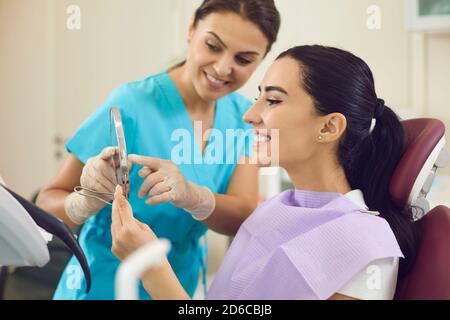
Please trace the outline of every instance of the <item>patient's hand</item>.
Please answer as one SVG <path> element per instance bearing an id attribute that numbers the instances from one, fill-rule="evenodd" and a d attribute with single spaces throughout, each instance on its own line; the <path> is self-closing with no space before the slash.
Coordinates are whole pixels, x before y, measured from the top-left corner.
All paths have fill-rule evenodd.
<path id="1" fill-rule="evenodd" d="M 122 189 L 119 185 L 115 191 L 115 199 L 113 203 L 112 214 L 112 223 L 111 227 L 112 237 L 112 252 L 118 259 L 123 260 L 139 248 L 148 243 L 157 240 L 157 237 L 148 225 L 142 223 L 134 218 L 132 209 L 128 201 L 123 195 Z"/>

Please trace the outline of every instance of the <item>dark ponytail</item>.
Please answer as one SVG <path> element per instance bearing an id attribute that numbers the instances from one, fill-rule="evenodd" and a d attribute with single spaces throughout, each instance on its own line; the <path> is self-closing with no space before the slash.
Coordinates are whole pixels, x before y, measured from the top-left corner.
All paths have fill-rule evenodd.
<path id="1" fill-rule="evenodd" d="M 278 59 L 285 57 L 289 57 L 298 61 L 300 65 L 302 84 L 304 88 L 314 100 L 318 114 L 325 115 L 333 113 L 341 113 L 346 117 L 348 126 L 339 146 L 339 160 L 345 171 L 348 180 L 352 188 L 362 190 L 368 207 L 373 211 L 379 211 L 388 222 L 396 237 L 405 259 L 401 261 L 399 273 L 400 278 L 408 272 L 414 263 L 417 247 L 417 232 L 408 208 L 397 208 L 390 199 L 389 186 L 391 178 L 405 150 L 405 132 L 397 115 L 382 100 L 377 98 L 372 72 L 368 66 L 363 60 L 348 52 L 334 48 L 319 46 L 303 46 L 291 49 L 280 55 Z"/>
<path id="2" fill-rule="evenodd" d="M 391 200 L 389 192 L 389 187 L 392 176 L 405 150 L 405 143 L 406 139 L 403 127 L 397 115 L 388 106 L 383 106 L 383 112 L 376 118 L 376 124 L 372 133 L 365 139 L 363 139 L 359 147 L 355 150 L 354 161 L 354 165 L 346 170 L 352 178 L 348 180 L 364 193 L 367 204 L 371 210 L 380 211 L 382 215 L 389 223 L 394 233 L 406 259 L 401 261 L 399 273 L 400 278 L 407 274 L 413 266 L 415 260 L 418 234 L 409 207 L 403 210 L 396 207 Z M 384 105 L 384 100 L 379 101 Z"/>

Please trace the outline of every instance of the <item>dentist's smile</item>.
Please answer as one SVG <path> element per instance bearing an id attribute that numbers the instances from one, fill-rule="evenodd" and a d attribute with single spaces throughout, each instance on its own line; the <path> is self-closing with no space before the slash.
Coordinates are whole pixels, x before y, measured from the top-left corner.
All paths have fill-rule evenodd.
<path id="1" fill-rule="evenodd" d="M 206 72 L 204 72 L 205 78 L 207 83 L 209 87 L 215 90 L 219 90 L 223 89 L 228 85 L 231 83 L 228 81 L 224 81 L 216 78 Z"/>

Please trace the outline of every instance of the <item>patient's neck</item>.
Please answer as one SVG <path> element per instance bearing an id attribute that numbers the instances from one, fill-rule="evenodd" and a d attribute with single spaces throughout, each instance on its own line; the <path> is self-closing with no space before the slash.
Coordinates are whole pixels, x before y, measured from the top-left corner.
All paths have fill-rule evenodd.
<path id="1" fill-rule="evenodd" d="M 331 192 L 335 193 L 346 194 L 352 190 L 352 189 L 345 174 L 344 168 L 339 164 L 337 160 L 328 158 L 329 159 L 323 159 L 305 162 L 306 163 L 299 163 L 285 168 L 286 169 L 291 180 L 297 190 L 317 192 Z"/>

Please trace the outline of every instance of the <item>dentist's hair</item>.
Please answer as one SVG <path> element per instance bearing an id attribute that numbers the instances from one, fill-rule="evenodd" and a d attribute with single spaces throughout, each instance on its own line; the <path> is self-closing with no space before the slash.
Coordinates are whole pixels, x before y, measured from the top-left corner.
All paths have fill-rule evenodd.
<path id="1" fill-rule="evenodd" d="M 269 42 L 266 53 L 270 52 L 272 45 L 276 42 L 281 23 L 280 15 L 275 5 L 274 0 L 205 0 L 196 11 L 193 24 L 195 28 L 201 20 L 206 18 L 209 14 L 220 12 L 230 12 L 238 14 L 243 18 L 255 24 L 265 36 Z"/>
<path id="2" fill-rule="evenodd" d="M 345 171 L 348 180 L 352 188 L 362 190 L 367 204 L 371 211 L 379 211 L 390 225 L 396 237 L 405 258 L 400 264 L 400 277 L 404 276 L 413 265 L 416 255 L 418 234 L 410 212 L 410 208 L 397 208 L 391 200 L 389 192 L 390 181 L 394 171 L 406 147 L 406 139 L 404 130 L 397 115 L 376 94 L 373 75 L 367 64 L 360 58 L 348 52 L 335 48 L 320 46 L 299 46 L 291 49 L 281 54 L 278 59 L 288 57 L 298 61 L 300 73 L 299 82 L 304 89 L 313 99 L 317 113 L 321 115 L 327 115 L 333 113 L 342 113 L 347 119 L 347 128 L 339 143 L 338 158 Z M 372 119 L 376 119 L 376 124 L 372 132 Z"/>

